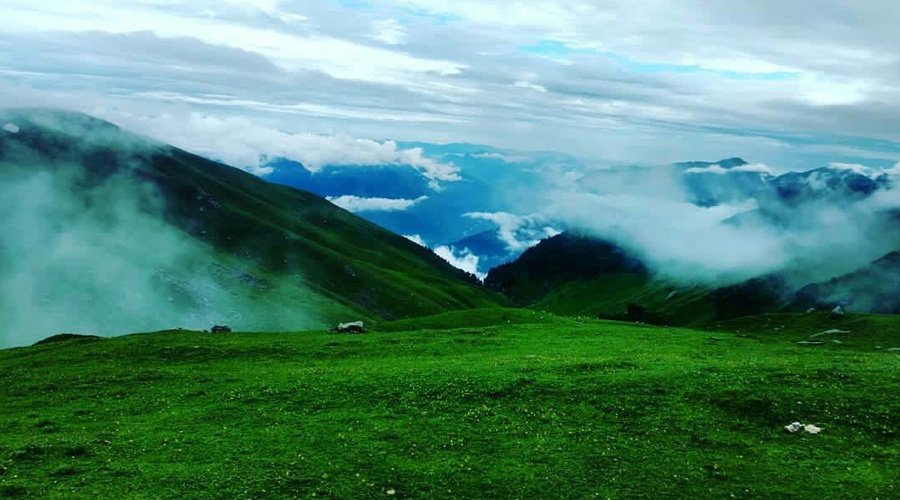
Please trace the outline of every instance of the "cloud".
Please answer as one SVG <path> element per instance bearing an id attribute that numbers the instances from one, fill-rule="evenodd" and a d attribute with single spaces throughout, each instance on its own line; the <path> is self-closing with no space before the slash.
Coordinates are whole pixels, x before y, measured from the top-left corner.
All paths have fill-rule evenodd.
<path id="1" fill-rule="evenodd" d="M 125 172 L 104 178 L 94 175 L 88 183 L 83 172 L 68 163 L 32 165 L 7 149 L 0 180 L 0 231 L 18 236 L 0 241 L 0 344 L 0 348 L 30 344 L 42 338 L 64 332 L 116 335 L 127 332 L 160 330 L 178 327 L 200 330 L 215 324 L 227 324 L 240 329 L 290 329 L 318 327 L 324 325 L 313 303 L 293 303 L 289 309 L 278 305 L 282 291 L 293 297 L 304 297 L 301 287 L 292 281 L 265 277 L 265 290 L 254 288 L 245 281 L 259 271 L 234 259 L 223 258 L 215 249 L 165 221 L 166 201 L 152 186 Z M 86 140 L 108 140 L 98 133 Z M 120 151 L 126 151 L 128 144 L 120 144 Z"/>
<path id="2" fill-rule="evenodd" d="M 717 164 L 714 164 L 707 167 L 695 167 L 686 169 L 684 173 L 691 174 L 706 174 L 725 175 L 731 173 L 746 173 L 773 174 L 773 170 L 767 165 L 760 163 L 750 163 L 729 168 L 725 168 Z"/>
<path id="3" fill-rule="evenodd" d="M 560 232 L 547 223 L 545 218 L 538 215 L 522 216 L 506 212 L 472 212 L 464 215 L 469 218 L 490 221 L 497 225 L 497 237 L 506 245 L 508 252 L 517 253 L 535 245 L 543 239 L 554 236 Z"/>
<path id="4" fill-rule="evenodd" d="M 874 172 L 872 168 L 856 163 L 830 162 L 828 166 L 832 169 L 846 171 L 863 175 L 868 176 L 872 176 Z"/>
<path id="5" fill-rule="evenodd" d="M 355 138 L 345 134 L 326 135 L 303 133 L 290 133 L 266 127 L 244 118 L 218 118 L 197 113 L 150 115 L 140 115 L 121 113 L 109 113 L 108 117 L 125 127 L 193 152 L 211 157 L 260 175 L 269 173 L 268 161 L 277 158 L 285 158 L 300 162 L 310 171 L 315 172 L 326 166 L 387 166 L 410 167 L 418 171 L 437 189 L 441 182 L 452 182 L 460 180 L 459 169 L 452 164 L 436 161 L 425 156 L 422 148 L 400 148 L 395 141 L 378 141 Z"/>
<path id="6" fill-rule="evenodd" d="M 485 273 L 479 271 L 480 258 L 467 248 L 459 249 L 455 247 L 446 245 L 440 245 L 433 249 L 433 252 L 453 266 L 474 275 L 483 281 L 486 276 Z M 429 248 L 425 241 L 421 236 L 417 235 L 405 235 L 404 237 L 423 247 Z"/>
<path id="7" fill-rule="evenodd" d="M 693 0 L 659 0 L 639 10 L 622 0 L 604 2 L 547 0 L 524 2 L 424 0 L 386 0 L 382 2 L 295 2 L 139 0 L 133 2 L 49 0 L 38 3 L 6 2 L 0 42 L 0 79 L 18 88 L 7 93 L 18 97 L 23 89 L 61 96 L 57 101 L 80 107 L 87 101 L 122 110 L 173 108 L 216 116 L 244 118 L 277 130 L 409 141 L 486 143 L 514 150 L 558 150 L 611 163 L 666 163 L 699 157 L 719 158 L 741 154 L 771 165 L 795 166 L 812 159 L 857 162 L 867 158 L 896 162 L 900 133 L 900 60 L 895 55 L 900 36 L 886 20 L 900 14 L 900 6 L 875 0 L 863 0 L 839 7 L 806 0 L 795 2 L 721 2 L 698 11 Z M 792 25 L 789 36 L 780 27 Z"/>
<path id="8" fill-rule="evenodd" d="M 433 249 L 434 253 L 449 263 L 453 266 L 476 276 L 482 281 L 487 275 L 478 271 L 479 257 L 466 248 L 458 249 L 448 246 L 439 246 Z"/>
<path id="9" fill-rule="evenodd" d="M 535 197 L 536 211 L 570 229 L 613 241 L 635 253 L 658 275 L 686 283 L 726 284 L 774 272 L 783 273 L 800 286 L 853 271 L 897 248 L 900 243 L 888 213 L 900 208 L 898 190 L 885 188 L 860 201 L 852 196 L 837 202 L 831 197 L 809 196 L 785 205 L 773 190 L 752 190 L 711 207 L 699 206 L 687 201 L 690 197 L 683 183 L 672 184 L 667 180 L 672 169 L 642 169 L 639 184 L 617 183 L 612 190 L 603 176 L 576 184 L 551 189 Z M 813 188 L 830 190 L 828 180 L 839 174 L 824 171 L 809 174 L 808 181 Z M 728 170 L 716 166 L 702 171 L 710 175 L 726 175 Z M 871 169 L 873 177 L 892 170 Z M 861 170 L 856 166 L 849 166 L 850 171 Z"/>
<path id="10" fill-rule="evenodd" d="M 401 23 L 396 19 L 386 19 L 373 22 L 373 32 L 371 36 L 374 39 L 388 45 L 401 45 L 405 43 L 407 38 L 407 34 Z"/>
<path id="11" fill-rule="evenodd" d="M 73 2 L 49 1 L 36 8 L 17 8 L 11 5 L 5 8 L 4 19 L 18 31 L 26 30 L 78 33 L 97 31 L 117 34 L 151 30 L 164 38 L 185 37 L 195 38 L 208 44 L 242 49 L 263 55 L 287 71 L 312 67 L 336 78 L 377 82 L 397 82 L 424 74 L 423 85 L 430 79 L 426 75 L 457 75 L 465 66 L 455 62 L 418 57 L 323 34 L 296 32 L 268 29 L 252 17 L 222 9 L 222 16 L 208 14 L 217 12 L 191 8 L 189 2 L 134 2 L 125 8 L 117 2 L 101 0 L 94 2 Z M 303 18 L 279 8 L 275 11 L 283 18 L 298 20 Z"/>
<path id="12" fill-rule="evenodd" d="M 616 242 L 636 253 L 651 265 L 657 273 L 670 278 L 715 282 L 745 279 L 776 270 L 787 259 L 777 237 L 765 227 L 737 227 L 722 223 L 727 219 L 754 209 L 754 204 L 739 206 L 720 205 L 710 208 L 700 207 L 684 202 L 654 198 L 650 193 L 600 194 L 577 192 L 551 194 L 546 211 L 548 216 L 564 222 L 573 228 Z"/>
<path id="13" fill-rule="evenodd" d="M 404 237 L 417 244 L 423 247 L 429 248 L 427 244 L 421 236 L 422 235 L 415 234 L 413 235 L 404 235 Z"/>
<path id="14" fill-rule="evenodd" d="M 540 85 L 525 81 L 520 80 L 515 82 L 514 85 L 515 87 L 545 93 L 549 91 L 546 88 Z"/>
<path id="15" fill-rule="evenodd" d="M 417 204 L 428 199 L 427 195 L 414 199 L 393 199 L 373 197 L 371 198 L 366 198 L 350 195 L 336 197 L 328 197 L 327 199 L 340 207 L 352 212 L 364 212 L 379 211 L 383 212 L 404 211 Z"/>

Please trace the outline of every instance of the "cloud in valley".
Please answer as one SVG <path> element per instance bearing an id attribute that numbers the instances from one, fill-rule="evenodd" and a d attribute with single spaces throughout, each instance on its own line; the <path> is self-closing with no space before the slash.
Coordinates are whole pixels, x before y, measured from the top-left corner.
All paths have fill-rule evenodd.
<path id="1" fill-rule="evenodd" d="M 337 197 L 329 197 L 328 200 L 344 209 L 353 212 L 362 212 L 379 211 L 384 212 L 399 211 L 403 211 L 429 198 L 425 196 L 415 199 L 366 198 L 350 195 L 344 195 Z"/>
<path id="2" fill-rule="evenodd" d="M 479 271 L 479 257 L 466 248 L 459 249 L 449 246 L 444 245 L 433 248 L 433 252 L 453 266 L 474 275 L 483 280 L 486 275 Z"/>

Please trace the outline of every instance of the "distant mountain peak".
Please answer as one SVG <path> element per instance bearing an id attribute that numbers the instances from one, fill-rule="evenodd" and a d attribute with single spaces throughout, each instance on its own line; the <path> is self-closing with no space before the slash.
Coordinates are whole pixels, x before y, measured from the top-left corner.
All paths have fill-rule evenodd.
<path id="1" fill-rule="evenodd" d="M 732 157 L 730 158 L 724 159 L 717 161 L 691 161 L 675 163 L 674 165 L 680 169 L 703 168 L 711 167 L 711 166 L 716 165 L 724 169 L 731 169 L 737 167 L 748 165 L 750 163 L 739 157 Z"/>

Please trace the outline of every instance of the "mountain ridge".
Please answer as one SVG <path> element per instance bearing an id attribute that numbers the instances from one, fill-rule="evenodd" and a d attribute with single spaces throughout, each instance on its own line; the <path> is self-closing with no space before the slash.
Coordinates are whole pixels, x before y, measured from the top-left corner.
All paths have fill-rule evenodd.
<path id="1" fill-rule="evenodd" d="M 74 222 L 79 209 L 93 214 L 90 237 L 108 235 L 94 226 L 112 223 L 119 237 L 129 240 L 131 232 L 140 233 L 140 228 L 115 226 L 117 207 L 142 223 L 150 221 L 164 235 L 191 251 L 189 255 L 204 264 L 190 273 L 161 264 L 163 276 L 141 276 L 142 281 L 153 281 L 148 293 L 157 291 L 160 281 L 176 282 L 182 300 L 195 302 L 199 309 L 208 298 L 192 288 L 200 275 L 203 287 L 214 289 L 229 279 L 231 284 L 213 294 L 231 304 L 239 295 L 255 305 L 272 302 L 273 306 L 254 319 L 249 309 L 219 315 L 246 328 L 291 328 L 290 302 L 307 297 L 311 309 L 322 308 L 322 318 L 311 323 L 299 320 L 294 328 L 321 327 L 337 319 L 356 318 L 392 319 L 495 304 L 503 300 L 480 287 L 476 278 L 454 268 L 426 249 L 354 215 L 311 193 L 269 183 L 245 172 L 124 131 L 107 122 L 83 114 L 41 110 L 4 110 L 0 120 L 15 124 L 19 131 L 0 133 L 0 179 L 9 186 L 30 186 L 38 178 L 51 191 L 45 207 L 67 201 L 77 209 L 64 215 Z M 49 235 L 63 234 L 67 222 L 34 216 L 29 223 L 46 224 Z M 131 266 L 121 255 L 109 254 L 137 274 L 144 266 Z M 90 243 L 76 237 L 81 257 L 88 254 Z M 52 272 L 67 277 L 74 267 L 57 267 Z M 53 289 L 51 273 L 39 289 Z M 130 251 L 139 252 L 140 242 L 127 242 Z M 146 329 L 148 325 L 135 325 L 131 330 Z M 222 263 L 226 270 L 209 270 Z M 31 250 L 44 251 L 38 242 Z M 19 197 L 26 202 L 31 192 Z M 283 313 L 285 321 L 274 321 Z M 56 291 L 56 299 L 66 294 Z"/>

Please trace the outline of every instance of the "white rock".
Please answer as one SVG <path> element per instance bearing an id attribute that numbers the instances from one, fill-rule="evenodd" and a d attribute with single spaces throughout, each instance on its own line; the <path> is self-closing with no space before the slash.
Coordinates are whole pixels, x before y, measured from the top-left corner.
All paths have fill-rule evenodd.
<path id="1" fill-rule="evenodd" d="M 20 131 L 20 127 L 13 123 L 7 123 L 2 126 L 3 130 L 7 132 L 12 134 L 16 134 Z"/>
<path id="2" fill-rule="evenodd" d="M 808 424 L 803 427 L 806 432 L 812 434 L 817 434 L 821 432 L 822 430 L 821 428 L 816 426 L 812 424 Z"/>
<path id="3" fill-rule="evenodd" d="M 847 334 L 852 333 L 848 330 L 834 329 L 823 331 L 815 334 L 811 336 L 811 338 L 822 337 L 820 336 L 830 335 Z"/>
<path id="4" fill-rule="evenodd" d="M 794 422 L 784 427 L 788 432 L 795 433 L 799 431 L 804 428 L 803 424 L 799 422 Z"/>

